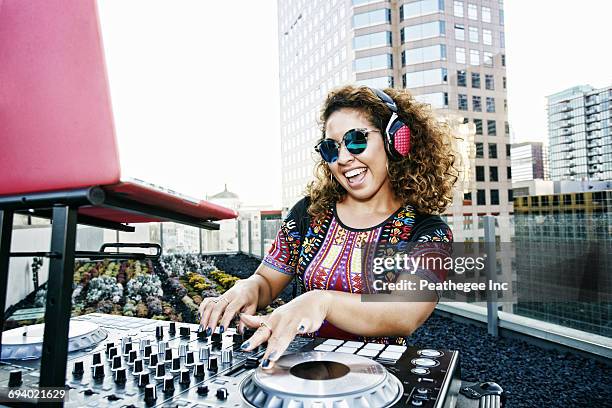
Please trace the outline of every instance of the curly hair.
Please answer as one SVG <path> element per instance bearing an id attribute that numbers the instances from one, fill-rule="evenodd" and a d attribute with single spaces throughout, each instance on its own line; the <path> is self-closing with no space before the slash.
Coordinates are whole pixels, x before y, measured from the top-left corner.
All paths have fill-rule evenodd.
<path id="1" fill-rule="evenodd" d="M 392 98 L 397 105 L 399 118 L 411 129 L 411 146 L 409 155 L 398 161 L 389 160 L 388 173 L 394 194 L 404 203 L 412 205 L 416 211 L 426 214 L 440 214 L 452 203 L 452 188 L 458 178 L 458 171 L 455 165 L 456 158 L 452 144 L 452 136 L 449 126 L 436 120 L 429 106 L 419 102 L 406 90 L 388 88 L 383 91 Z M 335 89 L 329 93 L 321 109 L 320 117 L 322 134 L 321 139 L 325 138 L 325 128 L 328 118 L 335 112 L 343 108 L 351 108 L 359 111 L 383 134 L 392 112 L 369 87 L 348 85 Z M 322 216 L 332 204 L 343 200 L 347 192 L 331 175 L 331 171 L 325 161 L 320 159 L 315 167 L 315 180 L 308 184 L 306 194 L 310 197 L 309 214 L 314 217 Z"/>

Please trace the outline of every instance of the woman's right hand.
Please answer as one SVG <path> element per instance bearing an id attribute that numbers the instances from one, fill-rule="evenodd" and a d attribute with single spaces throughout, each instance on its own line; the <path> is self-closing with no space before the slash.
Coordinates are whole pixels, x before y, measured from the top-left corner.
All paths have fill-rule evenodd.
<path id="1" fill-rule="evenodd" d="M 254 314 L 257 309 L 259 297 L 259 287 L 256 280 L 250 278 L 243 280 L 237 281 L 234 286 L 218 297 L 211 297 L 203 299 L 199 307 L 200 318 L 200 326 L 204 328 L 208 336 L 211 335 L 215 327 L 219 324 L 221 334 L 229 325 L 236 315 L 243 312 L 249 314 Z M 244 328 L 244 323 L 240 322 L 237 329 L 241 334 Z"/>

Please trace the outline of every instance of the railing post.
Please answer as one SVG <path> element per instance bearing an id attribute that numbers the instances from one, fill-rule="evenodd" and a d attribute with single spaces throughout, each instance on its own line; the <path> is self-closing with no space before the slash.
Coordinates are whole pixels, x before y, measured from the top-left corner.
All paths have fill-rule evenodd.
<path id="1" fill-rule="evenodd" d="M 260 234 L 259 232 L 260 238 L 260 253 L 262 260 L 264 256 L 264 221 L 261 217 L 260 219 L 260 230 L 259 228 Z"/>
<path id="2" fill-rule="evenodd" d="M 203 253 L 203 241 L 202 232 L 202 228 L 198 228 L 199 238 L 199 254 L 202 255 Z"/>
<path id="3" fill-rule="evenodd" d="M 497 292 L 491 290 L 492 283 L 496 281 L 496 251 L 495 216 L 483 216 L 484 226 L 484 236 L 487 260 L 486 261 L 487 287 L 486 291 L 487 301 L 487 326 L 489 335 L 496 337 L 498 337 L 498 320 L 497 297 Z"/>
<path id="4" fill-rule="evenodd" d="M 238 252 L 242 252 L 242 232 L 240 219 L 237 219 L 237 225 L 238 243 Z"/>
<path id="5" fill-rule="evenodd" d="M 247 226 L 248 238 L 248 253 L 252 255 L 252 220 L 249 219 L 248 222 Z"/>

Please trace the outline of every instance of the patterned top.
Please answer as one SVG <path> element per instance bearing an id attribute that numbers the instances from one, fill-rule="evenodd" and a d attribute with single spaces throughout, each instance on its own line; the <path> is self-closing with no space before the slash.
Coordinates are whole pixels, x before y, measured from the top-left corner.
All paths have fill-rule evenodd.
<path id="1" fill-rule="evenodd" d="M 452 233 L 449 227 L 437 216 L 417 214 L 412 206 L 407 205 L 398 209 L 386 220 L 374 227 L 362 229 L 351 228 L 343 224 L 337 215 L 335 205 L 328 209 L 323 216 L 312 219 L 307 215 L 308 199 L 301 199 L 291 210 L 283 222 L 269 253 L 264 258 L 263 263 L 273 269 L 292 276 L 297 273 L 303 288 L 308 291 L 316 289 L 333 290 L 354 293 L 369 293 L 368 283 L 362 281 L 362 262 L 375 256 L 393 256 L 395 251 L 400 251 L 409 243 L 452 242 Z M 349 340 L 404 343 L 406 339 L 374 338 L 367 338 L 346 332 L 325 321 L 319 330 L 312 335 Z M 418 269 L 415 274 L 430 281 L 439 282 L 446 278 L 438 271 L 430 271 Z"/>

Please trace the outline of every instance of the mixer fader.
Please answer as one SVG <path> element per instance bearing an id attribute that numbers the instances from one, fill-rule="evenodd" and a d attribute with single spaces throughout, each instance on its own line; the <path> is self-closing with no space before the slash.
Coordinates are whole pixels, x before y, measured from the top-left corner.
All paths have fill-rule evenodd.
<path id="1" fill-rule="evenodd" d="M 454 407 L 459 386 L 458 353 L 454 351 L 412 348 L 403 346 L 301 337 L 296 338 L 270 371 L 258 366 L 264 351 L 263 346 L 251 352 L 242 352 L 238 346 L 251 334 L 240 334 L 231 328 L 221 334 L 217 331 L 208 336 L 197 325 L 100 314 L 92 314 L 73 318 L 71 322 L 66 384 L 68 388 L 67 407 L 134 407 L 147 406 L 201 408 L 208 407 L 389 407 L 393 406 L 432 407 Z M 4 333 L 2 353 L 3 361 L 0 372 L 0 386 L 20 390 L 37 387 L 41 337 L 33 335 L 42 329 L 31 326 L 26 333 L 22 327 Z"/>

